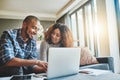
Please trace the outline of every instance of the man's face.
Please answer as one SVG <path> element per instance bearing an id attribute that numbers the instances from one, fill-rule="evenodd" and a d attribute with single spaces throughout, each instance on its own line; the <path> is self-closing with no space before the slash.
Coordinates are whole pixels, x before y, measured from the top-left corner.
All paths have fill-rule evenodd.
<path id="1" fill-rule="evenodd" d="M 38 21 L 32 20 L 31 22 L 26 25 L 26 34 L 28 37 L 32 39 L 34 35 L 35 36 L 36 35 L 38 30 L 39 30 L 40 22 Z"/>

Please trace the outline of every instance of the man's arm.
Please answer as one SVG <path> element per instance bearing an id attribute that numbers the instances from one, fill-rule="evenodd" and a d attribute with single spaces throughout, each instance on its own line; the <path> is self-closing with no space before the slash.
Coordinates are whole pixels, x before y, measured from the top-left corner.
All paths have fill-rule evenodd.
<path id="1" fill-rule="evenodd" d="M 6 63 L 6 66 L 17 66 L 15 67 L 24 66 L 28 66 L 37 65 L 37 60 L 30 60 L 17 58 L 13 58 L 13 59 Z"/>
<path id="2" fill-rule="evenodd" d="M 38 66 L 34 68 L 37 69 L 35 68 L 39 69 L 39 67 L 45 68 L 43 69 L 46 70 L 47 70 L 46 66 L 48 65 L 44 62 L 41 62 L 37 60 L 31 59 L 33 58 L 28 59 L 16 58 L 15 55 L 17 53 L 14 52 L 14 48 L 13 44 L 15 44 L 13 38 L 11 38 L 10 34 L 9 34 L 6 32 L 4 32 L 0 39 L 0 45 L 1 43 L 0 48 L 0 66 L 4 66 L 2 65 L 9 66 L 14 66 L 18 67 L 23 66 L 32 66 L 36 65 Z M 35 55 L 31 56 L 32 57 Z"/>
<path id="3" fill-rule="evenodd" d="M 42 61 L 36 60 L 30 60 L 17 58 L 13 58 L 13 59 L 6 63 L 6 66 L 17 66 L 15 67 L 24 66 L 30 66 L 34 65 L 34 67 L 33 71 L 36 72 L 46 72 L 47 70 L 47 63 Z"/>

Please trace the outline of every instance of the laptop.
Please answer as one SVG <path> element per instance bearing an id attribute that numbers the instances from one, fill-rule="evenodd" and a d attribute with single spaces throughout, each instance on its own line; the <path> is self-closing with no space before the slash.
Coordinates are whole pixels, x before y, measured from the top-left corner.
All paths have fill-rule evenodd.
<path id="1" fill-rule="evenodd" d="M 41 78 L 45 79 L 48 79 L 60 77 L 71 75 L 79 73 L 80 56 L 81 54 L 81 48 L 49 48 L 49 52 L 48 55 L 49 53 L 48 57 L 49 55 L 48 60 L 48 69 L 47 74 L 45 73 L 37 74 L 33 76 L 35 77 Z M 23 80 L 31 80 L 31 76 L 30 75 L 22 76 L 18 75 L 20 76 L 14 76 L 9 80 L 18 80 L 16 79 Z"/>
<path id="2" fill-rule="evenodd" d="M 59 77 L 65 76 L 69 75 L 76 74 L 79 72 L 80 56 L 81 49 L 79 48 L 49 48 L 49 52 L 48 57 L 49 55 L 48 60 L 48 66 L 47 79 L 49 79 Z"/>

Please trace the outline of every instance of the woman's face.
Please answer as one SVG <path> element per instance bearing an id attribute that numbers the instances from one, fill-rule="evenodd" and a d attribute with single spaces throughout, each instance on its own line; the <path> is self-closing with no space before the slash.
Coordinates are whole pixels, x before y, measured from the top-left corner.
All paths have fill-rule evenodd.
<path id="1" fill-rule="evenodd" d="M 61 39 L 61 33 L 59 29 L 57 29 L 59 28 L 55 29 L 51 35 L 51 39 L 53 44 L 59 44 L 59 43 Z"/>

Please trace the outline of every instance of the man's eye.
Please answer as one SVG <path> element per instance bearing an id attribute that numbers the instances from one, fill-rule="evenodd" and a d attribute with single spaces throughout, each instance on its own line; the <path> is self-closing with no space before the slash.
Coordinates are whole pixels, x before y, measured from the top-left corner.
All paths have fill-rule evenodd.
<path id="1" fill-rule="evenodd" d="M 32 28 L 33 29 L 37 29 L 34 25 Z"/>
<path id="2" fill-rule="evenodd" d="M 32 30 L 33 29 L 36 27 L 32 26 Z"/>

